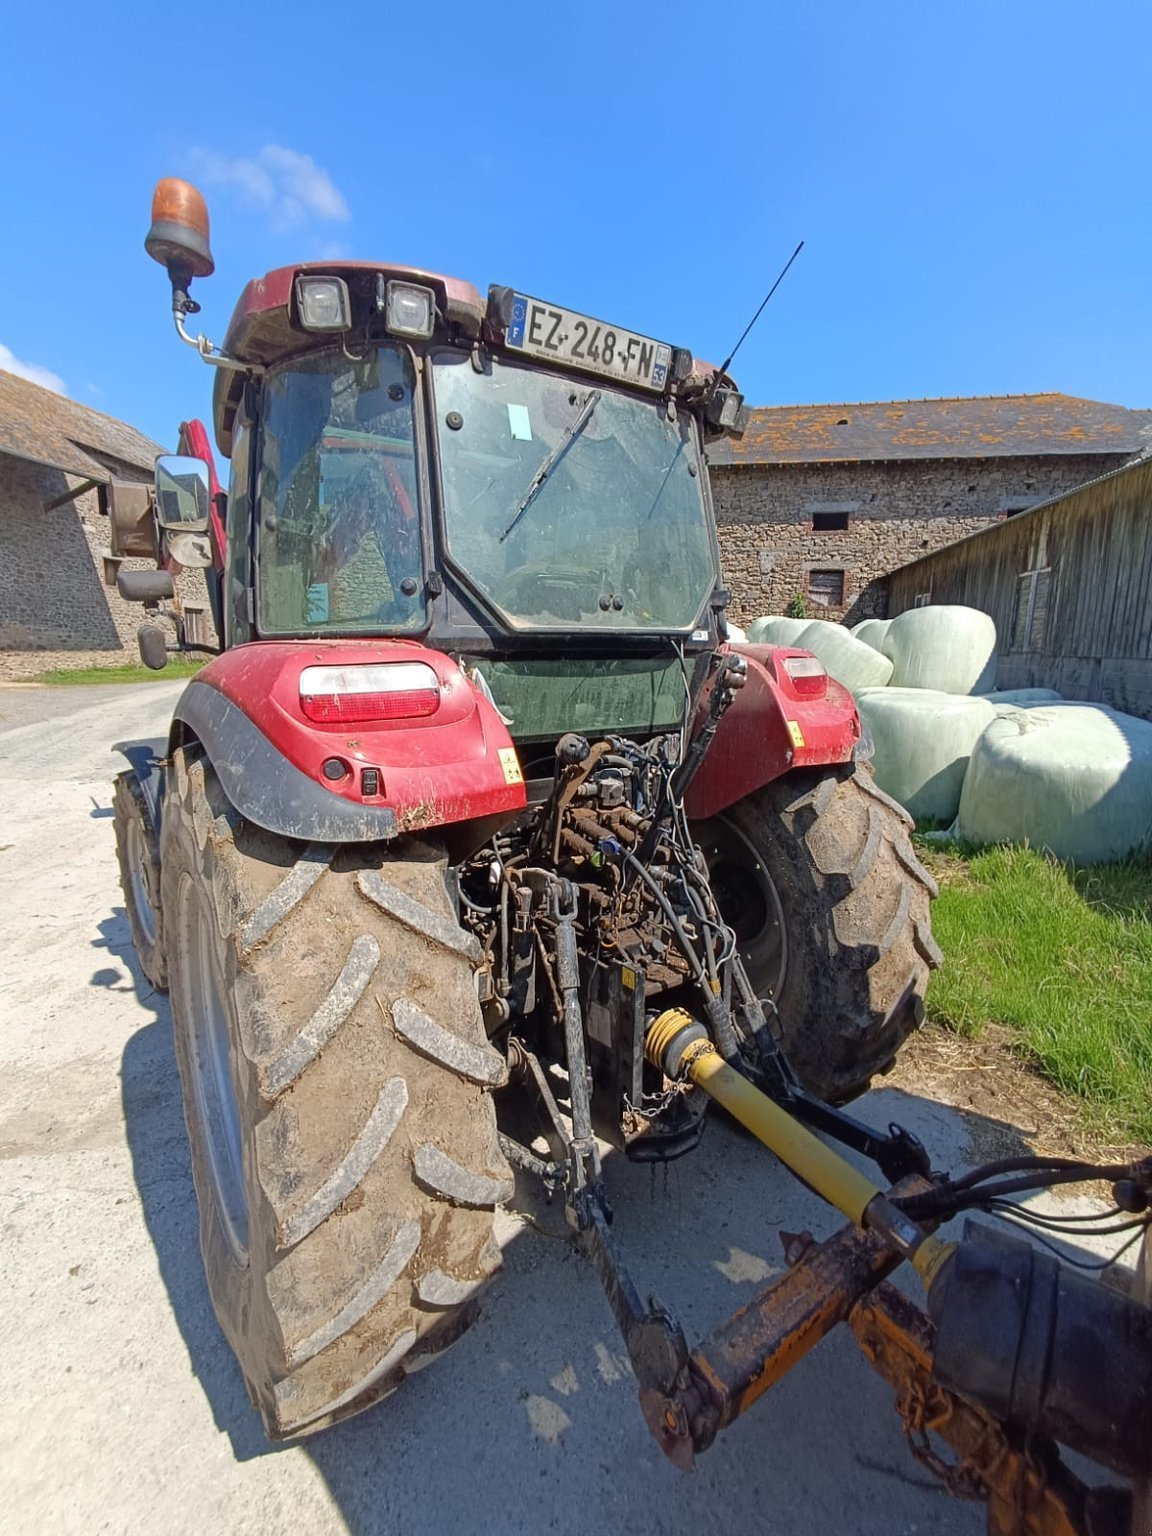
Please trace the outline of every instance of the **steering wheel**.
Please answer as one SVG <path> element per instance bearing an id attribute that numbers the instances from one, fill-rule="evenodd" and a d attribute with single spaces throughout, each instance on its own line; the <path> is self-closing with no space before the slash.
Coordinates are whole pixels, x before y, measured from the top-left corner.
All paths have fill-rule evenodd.
<path id="1" fill-rule="evenodd" d="M 579 567 L 553 567 L 540 563 L 522 565 L 492 584 L 491 596 L 501 606 L 513 612 L 527 615 L 549 609 L 560 619 L 576 620 L 587 610 L 602 586 L 602 574 L 599 568 Z M 556 598 L 564 605 L 563 612 L 556 604 Z"/>

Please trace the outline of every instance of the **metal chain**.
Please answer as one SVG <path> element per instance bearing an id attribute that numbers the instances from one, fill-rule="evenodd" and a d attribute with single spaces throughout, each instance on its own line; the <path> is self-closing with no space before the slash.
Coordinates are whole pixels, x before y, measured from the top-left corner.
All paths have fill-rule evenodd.
<path id="1" fill-rule="evenodd" d="M 897 1407 L 903 1421 L 906 1439 L 913 1458 L 940 1481 L 952 1497 L 972 1501 L 985 1501 L 988 1496 L 987 1486 L 974 1459 L 970 1457 L 962 1461 L 948 1462 L 933 1448 L 929 1438 L 929 1398 L 920 1382 L 912 1382 L 906 1394 L 898 1400 Z"/>

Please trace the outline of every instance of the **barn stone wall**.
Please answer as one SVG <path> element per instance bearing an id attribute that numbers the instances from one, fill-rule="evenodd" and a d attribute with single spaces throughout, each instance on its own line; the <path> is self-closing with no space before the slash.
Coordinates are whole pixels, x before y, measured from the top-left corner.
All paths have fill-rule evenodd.
<path id="1" fill-rule="evenodd" d="M 140 605 L 126 603 L 104 581 L 102 555 L 108 550 L 110 533 L 107 517 L 101 514 L 97 491 L 92 490 L 48 512 L 46 506 L 79 482 L 62 471 L 7 456 L 0 456 L 0 678 L 21 679 L 55 667 L 113 666 L 139 661 L 135 633 L 144 616 Z M 184 602 L 203 607 L 207 642 L 214 639 L 203 574 L 194 570 L 180 575 L 177 589 Z M 146 471 L 118 470 L 119 478 L 150 479 Z M 148 561 L 125 561 L 125 568 L 152 569 Z"/>
<path id="2" fill-rule="evenodd" d="M 854 621 L 885 613 L 885 591 L 879 579 L 899 566 L 945 546 L 1024 507 L 1060 494 L 1126 462 L 1128 456 L 1095 454 L 857 463 L 713 466 L 710 472 L 725 579 L 733 594 L 731 617 L 742 624 L 762 614 L 781 613 L 796 594 L 805 594 L 812 615 Z M 811 570 L 843 570 L 843 604 L 818 607 L 808 596 Z M 813 513 L 847 513 L 847 531 L 813 531 Z"/>

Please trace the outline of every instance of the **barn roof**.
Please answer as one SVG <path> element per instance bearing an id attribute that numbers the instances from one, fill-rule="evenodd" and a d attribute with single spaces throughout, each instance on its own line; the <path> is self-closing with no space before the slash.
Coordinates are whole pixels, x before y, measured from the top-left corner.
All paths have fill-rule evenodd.
<path id="1" fill-rule="evenodd" d="M 720 441 L 709 448 L 709 461 L 716 466 L 801 463 L 1105 454 L 1134 455 L 1152 446 L 1152 412 L 1055 393 L 1042 394 L 949 398 L 880 402 L 759 407 L 751 410 L 743 438 Z"/>
<path id="2" fill-rule="evenodd" d="M 40 463 L 102 484 L 126 468 L 138 470 L 150 469 L 163 448 L 132 427 L 13 374 L 0 369 L 0 454 Z"/>

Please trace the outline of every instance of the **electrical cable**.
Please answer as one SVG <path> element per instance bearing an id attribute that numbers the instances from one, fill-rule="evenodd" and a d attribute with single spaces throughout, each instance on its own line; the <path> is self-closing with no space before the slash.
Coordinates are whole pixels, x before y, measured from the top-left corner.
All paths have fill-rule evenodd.
<path id="1" fill-rule="evenodd" d="M 1082 1230 L 1065 1225 L 1056 1217 L 1033 1211 L 1014 1202 L 1002 1201 L 990 1201 L 981 1209 L 1005 1216 L 1009 1219 L 1047 1230 L 1077 1237 L 1086 1235 Z M 1148 1224 L 1144 1217 L 1136 1217 L 1107 1226 L 1096 1227 L 1089 1235 L 1094 1236 L 1117 1235 L 1138 1228 L 1145 1228 Z M 1123 1212 L 1105 1212 L 1105 1216 L 1123 1215 Z"/>
<path id="2" fill-rule="evenodd" d="M 1037 1159 L 1020 1159 L 1014 1161 L 1039 1169 L 1033 1174 L 987 1182 L 989 1175 L 985 1169 L 977 1169 L 957 1180 L 947 1182 L 923 1194 L 898 1199 L 897 1203 L 906 1214 L 916 1220 L 947 1219 L 963 1210 L 981 1206 L 987 1201 L 1064 1184 L 1104 1180 L 1115 1181 L 1135 1178 L 1141 1184 L 1147 1179 L 1149 1170 L 1146 1164 L 1118 1165 L 1091 1165 L 1064 1159 L 1045 1161 Z M 987 1169 L 994 1169 L 999 1165 L 989 1164 Z"/>
<path id="3" fill-rule="evenodd" d="M 952 1187 L 958 1190 L 968 1188 L 989 1178 L 1006 1174 L 1050 1170 L 1066 1172 L 1077 1170 L 1085 1181 L 1094 1179 L 1113 1180 L 1124 1178 L 1136 1178 L 1152 1173 L 1152 1159 L 1135 1163 L 1103 1165 L 1090 1164 L 1078 1159 L 1055 1157 L 1022 1156 L 988 1162 L 952 1181 Z"/>
<path id="4" fill-rule="evenodd" d="M 1110 1257 L 1100 1261 L 1087 1261 L 1071 1258 L 1065 1253 L 1035 1230 L 1029 1231 L 1027 1224 L 1001 1212 L 995 1212 L 997 1216 L 1007 1224 L 1017 1226 L 1028 1232 L 1030 1239 L 1053 1253 L 1060 1261 L 1078 1269 L 1091 1272 L 1101 1272 L 1114 1266 L 1133 1245 L 1139 1240 L 1142 1230 L 1146 1229 L 1147 1223 L 1142 1221 L 1138 1224 L 1140 1229 Z"/>

